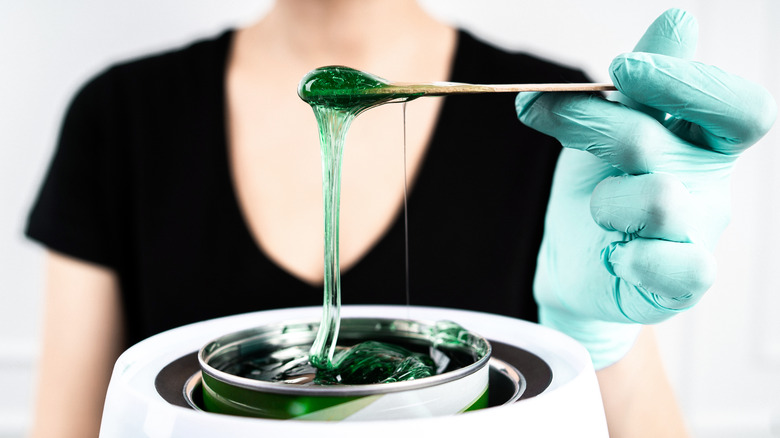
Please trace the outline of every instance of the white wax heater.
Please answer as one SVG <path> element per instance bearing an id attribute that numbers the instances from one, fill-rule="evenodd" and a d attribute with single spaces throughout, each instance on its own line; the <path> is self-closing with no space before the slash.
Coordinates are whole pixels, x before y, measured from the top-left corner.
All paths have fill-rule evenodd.
<path id="1" fill-rule="evenodd" d="M 207 412 L 197 406 L 197 388 L 193 389 L 201 372 L 197 357 L 200 349 L 214 339 L 229 333 L 292 321 L 318 320 L 323 310 L 319 307 L 306 307 L 257 312 L 210 320 L 181 327 L 157 335 L 140 342 L 123 353 L 116 363 L 108 390 L 100 432 L 100 438 L 148 437 L 153 438 L 231 437 L 236 438 L 267 436 L 315 436 L 319 438 L 352 436 L 397 437 L 399 433 L 413 433 L 422 436 L 474 436 L 492 431 L 508 431 L 525 436 L 543 437 L 548 436 L 608 437 L 607 428 L 596 375 L 586 350 L 574 340 L 554 330 L 514 318 L 462 310 L 411 306 L 342 306 L 341 318 L 393 318 L 424 321 L 452 321 L 487 339 L 492 347 L 489 389 L 490 407 L 451 415 L 396 417 L 344 419 L 340 421 L 312 421 L 253 418 Z M 452 386 L 453 399 L 458 386 Z"/>

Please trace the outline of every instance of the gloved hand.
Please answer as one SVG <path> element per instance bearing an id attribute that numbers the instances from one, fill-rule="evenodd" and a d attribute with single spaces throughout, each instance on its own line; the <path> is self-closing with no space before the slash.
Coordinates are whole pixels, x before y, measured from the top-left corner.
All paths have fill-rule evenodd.
<path id="1" fill-rule="evenodd" d="M 762 87 L 709 65 L 689 61 L 696 46 L 697 26 L 693 18 L 683 11 L 671 10 L 660 16 L 649 28 L 633 52 L 619 56 L 610 65 L 610 75 L 619 92 L 612 98 L 620 103 L 581 93 L 520 93 L 515 101 L 519 119 L 527 126 L 557 138 L 564 147 L 555 172 L 534 285 L 536 299 L 540 309 L 540 322 L 574 337 L 589 350 L 596 370 L 610 365 L 625 355 L 633 344 L 641 324 L 659 322 L 694 305 L 715 280 L 714 247 L 729 219 L 729 178 L 738 155 L 769 131 L 778 110 L 771 96 Z"/>

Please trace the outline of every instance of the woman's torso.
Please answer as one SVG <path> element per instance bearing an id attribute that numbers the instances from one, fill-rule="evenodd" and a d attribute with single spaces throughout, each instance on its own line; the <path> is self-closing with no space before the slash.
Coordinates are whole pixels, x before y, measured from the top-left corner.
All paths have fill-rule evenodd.
<path id="1" fill-rule="evenodd" d="M 28 225 L 28 234 L 55 250 L 114 268 L 120 277 L 129 343 L 186 323 L 255 310 L 321 304 L 322 290 L 311 275 L 299 275 L 264 249 L 270 248 L 246 207 L 256 194 L 235 188 L 236 159 L 249 171 L 277 171 L 275 162 L 240 158 L 229 145 L 232 132 L 226 122 L 230 99 L 226 92 L 226 70 L 233 32 L 173 52 L 117 66 L 90 83 L 76 100 L 65 123 L 58 153 Z M 551 179 L 560 146 L 556 141 L 522 126 L 515 118 L 512 95 L 451 97 L 431 106 L 425 123 L 410 114 L 417 101 L 409 104 L 408 126 L 419 125 L 410 143 L 412 184 L 408 202 L 410 304 L 474 309 L 536 320 L 531 288 Z M 406 247 L 404 219 L 401 213 L 403 126 L 401 106 L 391 105 L 382 116 L 397 119 L 381 131 L 355 124 L 353 140 L 345 147 L 344 180 L 361 160 L 371 159 L 373 137 L 387 137 L 382 151 L 398 163 L 382 163 L 380 176 L 357 173 L 351 188 L 366 192 L 343 198 L 344 209 L 378 209 L 372 228 L 355 233 L 362 236 L 341 279 L 343 304 L 406 303 Z M 454 81 L 485 83 L 582 81 L 582 74 L 530 57 L 497 50 L 460 31 L 449 77 Z M 263 147 L 283 147 L 288 131 L 310 150 L 305 168 L 289 170 L 306 181 L 305 202 L 320 204 L 318 150 L 313 117 L 304 103 L 298 101 L 299 120 L 285 120 L 269 111 L 257 125 L 275 127 Z M 321 230 L 319 204 L 279 215 L 269 223 L 300 220 L 308 243 L 306 270 L 320 261 L 319 243 L 310 243 Z M 278 196 L 277 202 L 285 203 L 297 181 L 291 178 L 264 196 Z M 341 223 L 346 235 L 361 224 Z M 304 160 L 287 157 L 287 165 Z M 262 200 L 257 206 L 278 207 Z"/>

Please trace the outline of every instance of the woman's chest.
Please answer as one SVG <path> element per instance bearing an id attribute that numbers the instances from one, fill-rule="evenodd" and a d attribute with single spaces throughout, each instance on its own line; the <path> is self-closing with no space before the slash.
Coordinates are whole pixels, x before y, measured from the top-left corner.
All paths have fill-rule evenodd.
<path id="1" fill-rule="evenodd" d="M 293 89 L 286 93 L 278 89 L 242 87 L 240 80 L 228 81 L 227 118 L 229 164 L 232 182 L 243 218 L 256 244 L 274 262 L 294 276 L 310 284 L 321 283 L 323 275 L 323 195 L 320 144 L 318 130 L 312 110 L 295 96 Z M 362 114 L 352 123 L 342 153 L 342 166 L 340 216 L 340 263 L 343 270 L 348 270 L 371 250 L 397 219 L 403 204 L 405 185 L 410 189 L 421 166 L 436 124 L 441 101 L 431 99 L 423 102 L 414 102 L 405 109 L 398 104 L 379 107 Z"/>

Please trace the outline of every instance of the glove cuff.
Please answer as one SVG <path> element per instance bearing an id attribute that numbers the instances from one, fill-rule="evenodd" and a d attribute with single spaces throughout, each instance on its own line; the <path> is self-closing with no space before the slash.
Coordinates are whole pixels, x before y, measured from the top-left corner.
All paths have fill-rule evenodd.
<path id="1" fill-rule="evenodd" d="M 623 358 L 633 346 L 641 329 L 641 325 L 637 324 L 584 320 L 573 317 L 569 314 L 563 314 L 552 309 L 542 307 L 539 311 L 540 323 L 545 326 L 555 329 L 575 339 L 586 348 L 590 355 L 595 369 L 599 370 L 608 367 Z"/>

